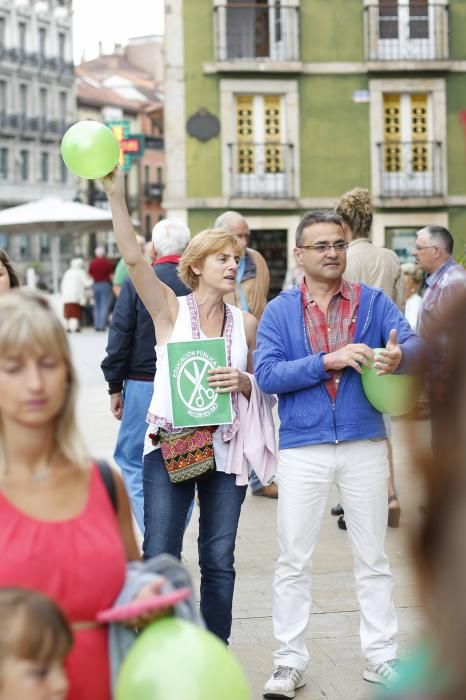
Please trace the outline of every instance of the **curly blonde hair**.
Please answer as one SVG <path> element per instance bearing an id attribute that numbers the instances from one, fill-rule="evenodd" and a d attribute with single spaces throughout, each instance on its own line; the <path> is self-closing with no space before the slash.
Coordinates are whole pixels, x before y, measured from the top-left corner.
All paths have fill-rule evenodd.
<path id="1" fill-rule="evenodd" d="M 363 188 L 354 188 L 342 196 L 336 208 L 336 212 L 340 215 L 351 230 L 354 238 L 368 238 L 371 229 L 373 217 L 373 205 L 371 196 L 368 190 Z"/>
<path id="2" fill-rule="evenodd" d="M 199 276 L 193 271 L 192 267 L 201 267 L 206 257 L 211 254 L 216 254 L 222 252 L 228 245 L 232 246 L 235 255 L 242 256 L 242 248 L 239 240 L 236 235 L 227 232 L 222 229 L 208 229 L 202 231 L 192 238 L 181 257 L 178 268 L 178 276 L 186 286 L 194 290 L 198 288 L 199 284 Z"/>

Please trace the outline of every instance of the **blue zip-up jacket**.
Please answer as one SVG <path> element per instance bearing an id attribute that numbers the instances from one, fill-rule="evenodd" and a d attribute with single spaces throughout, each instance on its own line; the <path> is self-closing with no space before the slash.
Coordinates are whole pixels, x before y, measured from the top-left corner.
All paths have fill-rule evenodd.
<path id="1" fill-rule="evenodd" d="M 260 388 L 266 393 L 279 395 L 279 448 L 284 449 L 306 445 L 386 437 L 383 415 L 371 405 L 364 395 L 360 375 L 352 368 L 346 368 L 343 372 L 334 404 L 324 384 L 331 375 L 324 370 L 323 352 L 313 353 L 305 327 L 300 288 L 294 288 L 283 292 L 268 304 L 260 321 L 257 336 L 257 348 L 254 353 L 254 372 Z M 361 284 L 361 294 L 353 343 L 363 343 L 372 348 L 385 347 L 391 329 L 396 329 L 403 356 L 397 373 L 413 374 L 422 343 L 395 304 L 380 290 Z"/>

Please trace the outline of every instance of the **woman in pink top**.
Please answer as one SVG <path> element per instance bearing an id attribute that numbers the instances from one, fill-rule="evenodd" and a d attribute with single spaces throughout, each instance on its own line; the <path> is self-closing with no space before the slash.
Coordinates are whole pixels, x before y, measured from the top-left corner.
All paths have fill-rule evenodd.
<path id="1" fill-rule="evenodd" d="M 106 629 L 95 622 L 96 612 L 112 605 L 123 585 L 126 561 L 138 559 L 139 555 L 133 532 L 128 500 L 120 476 L 113 473 L 118 506 L 114 507 L 98 470 L 80 439 L 75 418 L 77 383 L 64 330 L 44 297 L 26 290 L 16 290 L 0 297 L 0 552 L 0 586 L 35 589 L 49 596 L 62 608 L 73 628 L 75 643 L 67 664 L 70 683 L 69 700 L 110 700 L 110 690 Z"/>

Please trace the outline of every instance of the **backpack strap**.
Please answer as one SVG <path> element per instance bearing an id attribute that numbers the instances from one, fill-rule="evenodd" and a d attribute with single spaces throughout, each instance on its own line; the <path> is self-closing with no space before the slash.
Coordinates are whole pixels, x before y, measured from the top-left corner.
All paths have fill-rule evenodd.
<path id="1" fill-rule="evenodd" d="M 108 463 L 104 460 L 95 460 L 95 463 L 99 469 L 100 475 L 114 510 L 117 515 L 118 511 L 118 507 L 116 487 L 114 479 L 112 474 L 112 470 Z"/>

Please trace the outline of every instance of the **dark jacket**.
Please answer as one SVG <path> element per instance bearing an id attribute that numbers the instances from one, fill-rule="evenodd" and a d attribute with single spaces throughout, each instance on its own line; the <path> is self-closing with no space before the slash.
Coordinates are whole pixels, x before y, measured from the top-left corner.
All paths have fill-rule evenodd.
<path id="1" fill-rule="evenodd" d="M 109 385 L 109 393 L 116 393 L 121 391 L 125 379 L 133 379 L 147 381 L 153 381 L 156 367 L 156 356 L 154 348 L 156 342 L 153 321 L 138 295 L 132 282 L 129 278 L 123 285 L 112 314 L 106 351 L 107 355 L 102 362 L 101 366 L 105 379 Z M 159 279 L 172 289 L 177 296 L 184 296 L 191 292 L 181 281 L 178 276 L 176 263 L 171 262 L 154 263 L 154 269 Z"/>

